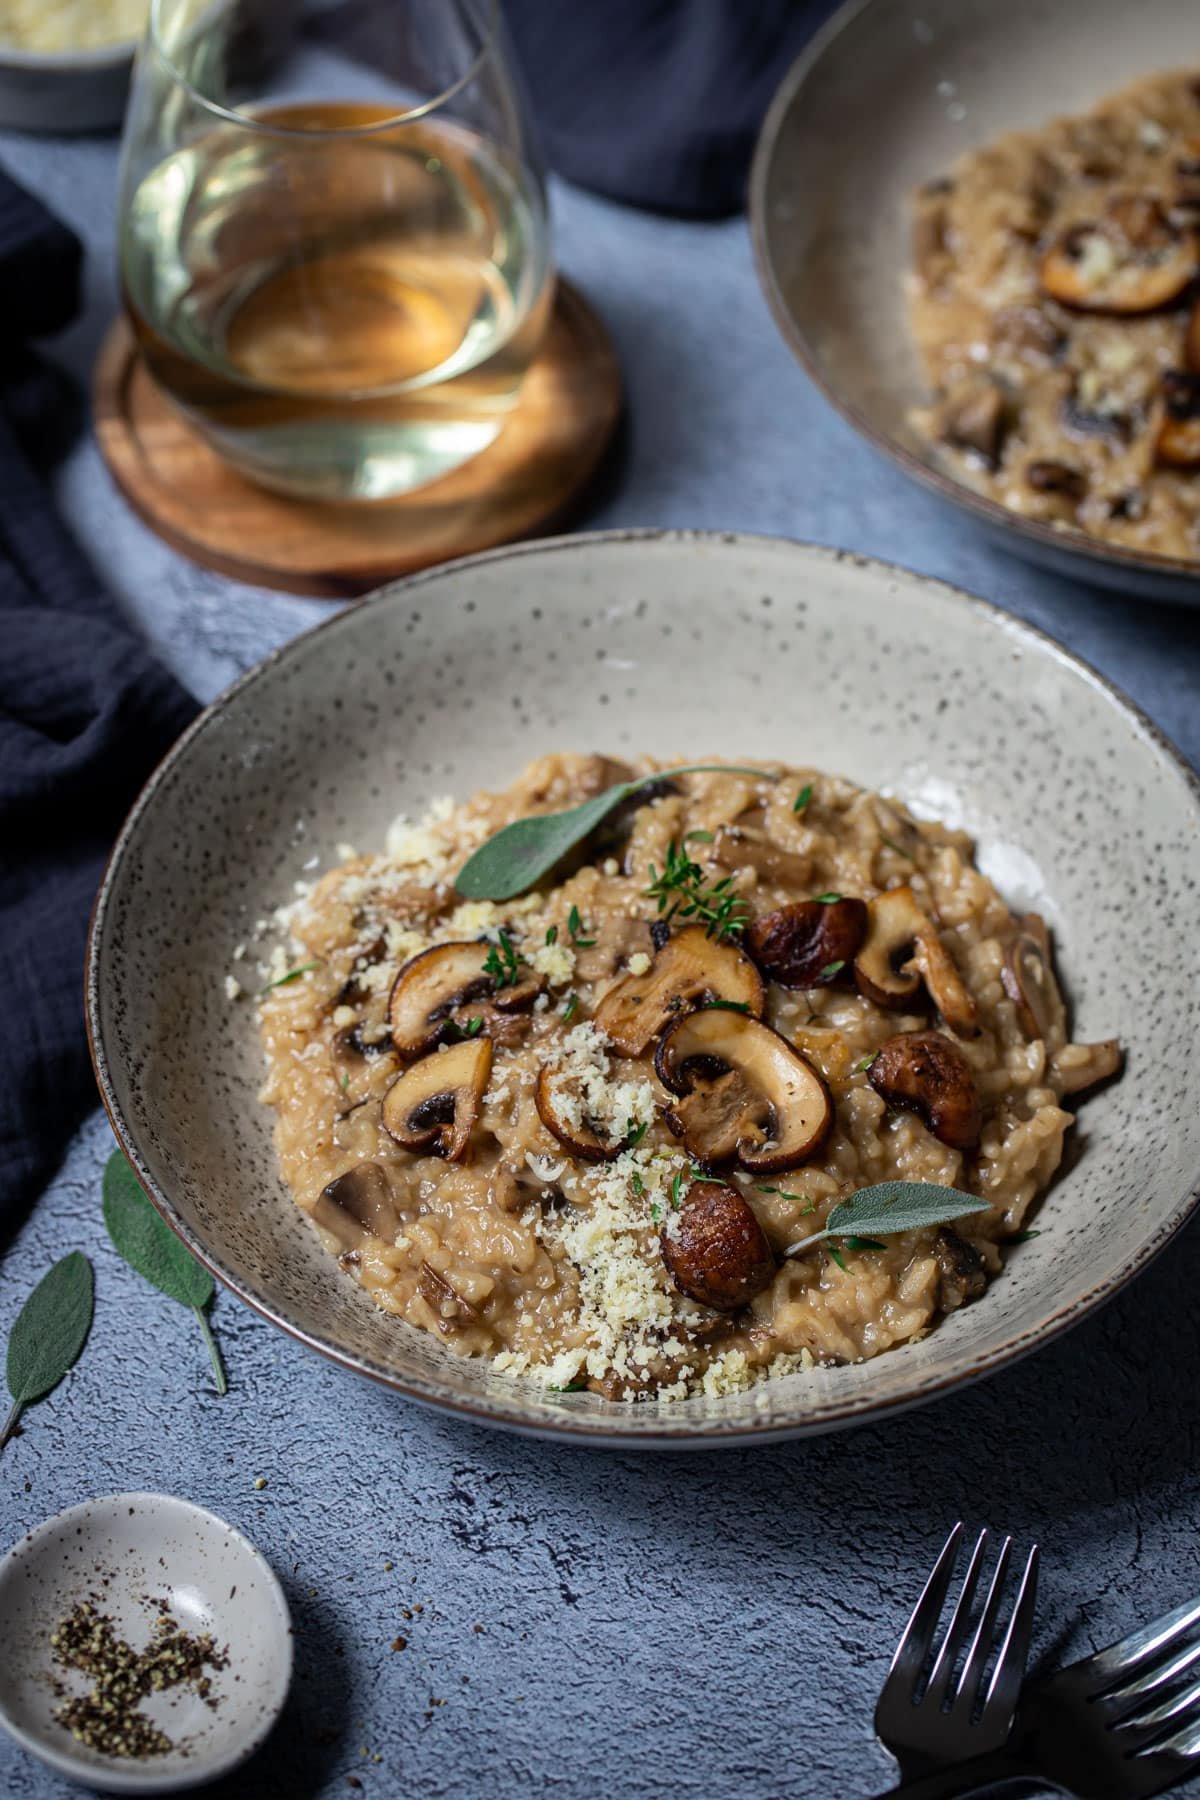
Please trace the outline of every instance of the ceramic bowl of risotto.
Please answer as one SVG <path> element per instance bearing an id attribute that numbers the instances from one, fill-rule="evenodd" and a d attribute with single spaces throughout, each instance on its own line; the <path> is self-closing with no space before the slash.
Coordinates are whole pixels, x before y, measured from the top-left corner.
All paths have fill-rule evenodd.
<path id="1" fill-rule="evenodd" d="M 909 475 L 967 512 L 1006 548 L 1065 573 L 1164 600 L 1200 601 L 1200 458 L 1181 454 L 1179 430 L 1200 407 L 1199 182 L 1200 64 L 1191 0 L 1094 1 L 1083 32 L 1074 0 L 849 0 L 817 36 L 783 81 L 763 127 L 749 190 L 752 230 L 761 281 L 781 331 L 807 373 L 856 429 Z"/>
<path id="2" fill-rule="evenodd" d="M 1200 973 L 1192 919 L 1200 876 L 1200 806 L 1194 774 L 1125 698 L 1032 628 L 937 582 L 839 552 L 731 535 L 633 533 L 564 539 L 466 560 L 386 589 L 266 659 L 202 715 L 147 784 L 116 845 L 92 921 L 86 1000 L 97 1078 L 117 1135 L 154 1204 L 219 1279 L 293 1338 L 409 1397 L 486 1422 L 577 1440 L 670 1446 L 761 1440 L 842 1426 L 930 1399 L 1022 1356 L 1087 1314 L 1145 1265 L 1190 1215 L 1200 1154 L 1200 1081 L 1185 1013 Z"/>

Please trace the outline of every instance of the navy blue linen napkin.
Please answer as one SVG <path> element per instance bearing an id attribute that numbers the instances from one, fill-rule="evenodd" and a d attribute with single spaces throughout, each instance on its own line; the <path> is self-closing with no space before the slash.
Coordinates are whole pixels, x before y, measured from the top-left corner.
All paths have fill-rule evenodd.
<path id="1" fill-rule="evenodd" d="M 79 416 L 78 397 L 61 373 L 34 353 L 25 341 L 69 324 L 79 304 L 80 244 L 33 198 L 0 173 L 0 1243 L 32 1203 L 95 1097 L 83 1029 L 82 982 L 87 921 L 105 856 L 142 781 L 197 709 L 196 703 L 144 647 L 64 528 L 41 476 L 61 445 L 62 427 Z"/>

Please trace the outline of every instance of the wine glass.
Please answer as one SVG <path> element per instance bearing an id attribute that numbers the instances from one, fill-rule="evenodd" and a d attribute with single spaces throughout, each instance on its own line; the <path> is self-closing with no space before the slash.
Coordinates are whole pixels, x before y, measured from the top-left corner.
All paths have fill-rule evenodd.
<path id="1" fill-rule="evenodd" d="M 125 304 L 147 366 L 160 387 L 222 457 L 256 482 L 286 493 L 330 502 L 403 496 L 486 450 L 502 429 L 545 328 L 553 287 L 543 182 L 496 0 L 207 0 L 154 0 L 127 112 L 120 183 L 120 271 Z"/>

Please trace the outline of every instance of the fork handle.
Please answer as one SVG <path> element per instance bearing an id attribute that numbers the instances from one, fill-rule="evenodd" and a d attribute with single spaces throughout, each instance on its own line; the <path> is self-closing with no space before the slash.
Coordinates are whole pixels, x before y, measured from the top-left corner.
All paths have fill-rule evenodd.
<path id="1" fill-rule="evenodd" d="M 941 1800 L 957 1800 L 961 1797 L 994 1791 L 1004 1792 L 1012 1800 L 1023 1790 L 1031 1795 L 1050 1793 L 1067 1795 L 1070 1800 L 1070 1792 L 1005 1752 L 1001 1751 L 959 1763 L 901 1783 L 889 1789 L 875 1800 Z"/>

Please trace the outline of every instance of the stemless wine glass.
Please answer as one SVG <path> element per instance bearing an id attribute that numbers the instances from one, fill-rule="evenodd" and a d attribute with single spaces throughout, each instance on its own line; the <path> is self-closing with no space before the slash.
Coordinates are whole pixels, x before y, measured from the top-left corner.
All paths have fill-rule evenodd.
<path id="1" fill-rule="evenodd" d="M 122 163 L 120 261 L 124 298 L 147 365 L 162 389 L 225 459 L 266 487 L 328 501 L 380 499 L 404 494 L 448 472 L 485 449 L 501 430 L 545 327 L 552 290 L 544 189 L 495 0 L 154 0 L 127 114 Z"/>

